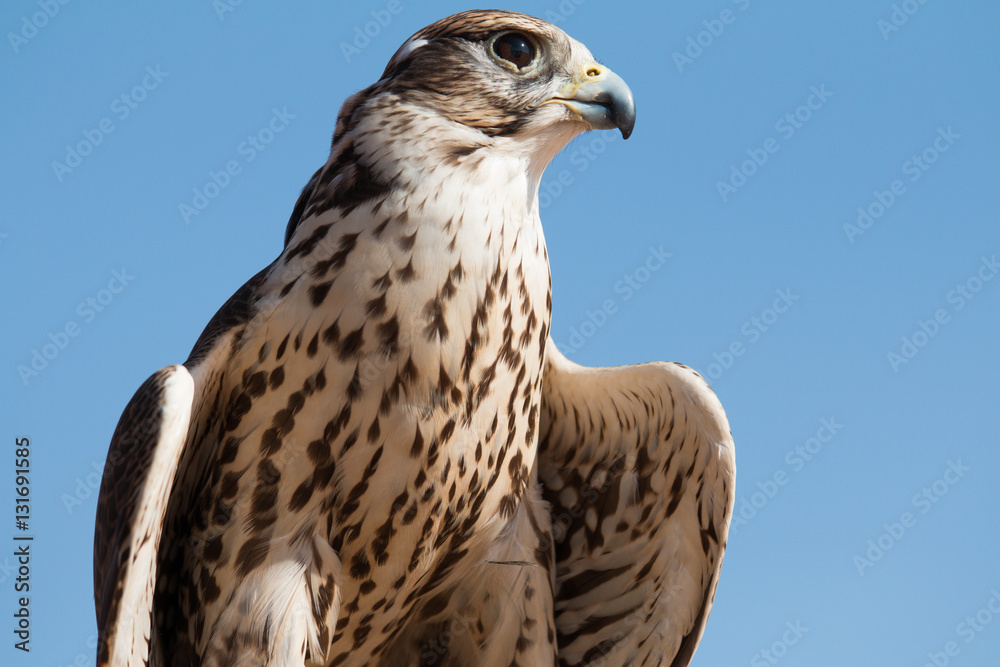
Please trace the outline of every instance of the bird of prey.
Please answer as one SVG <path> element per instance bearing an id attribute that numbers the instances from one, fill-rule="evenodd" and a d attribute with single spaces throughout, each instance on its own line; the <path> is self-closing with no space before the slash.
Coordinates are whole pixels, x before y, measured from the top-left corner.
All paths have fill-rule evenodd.
<path id="1" fill-rule="evenodd" d="M 563 357 L 550 340 L 551 278 L 536 197 L 544 168 L 579 132 L 617 128 L 627 139 L 635 121 L 635 100 L 623 80 L 560 29 L 535 17 L 481 9 L 453 15 L 417 32 L 396 51 L 378 82 L 348 98 L 337 118 L 329 159 L 307 183 L 290 216 L 281 255 L 236 292 L 212 318 L 184 364 L 165 367 L 146 380 L 126 407 L 111 441 L 98 503 L 94 558 L 100 666 L 509 665 L 687 665 L 700 640 L 716 589 L 733 506 L 734 450 L 727 419 L 717 398 L 698 374 L 681 364 L 657 363 L 619 368 L 584 369 Z"/>

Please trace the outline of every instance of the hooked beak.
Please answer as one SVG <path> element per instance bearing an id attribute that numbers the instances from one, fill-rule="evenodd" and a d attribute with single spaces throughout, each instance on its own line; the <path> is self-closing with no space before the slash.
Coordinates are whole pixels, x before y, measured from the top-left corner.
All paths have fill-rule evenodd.
<path id="1" fill-rule="evenodd" d="M 563 86 L 556 95 L 547 102 L 565 105 L 593 129 L 609 129 L 618 128 L 626 140 L 631 135 L 635 121 L 635 104 L 633 94 L 622 78 L 604 66 L 596 63 L 588 63 L 574 80 Z"/>

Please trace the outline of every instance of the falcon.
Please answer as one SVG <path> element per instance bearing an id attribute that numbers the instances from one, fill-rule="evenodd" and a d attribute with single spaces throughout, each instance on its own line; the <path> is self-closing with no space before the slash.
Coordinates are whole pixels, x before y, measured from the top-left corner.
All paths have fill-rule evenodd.
<path id="1" fill-rule="evenodd" d="M 716 589 L 733 506 L 734 450 L 728 422 L 718 400 L 698 373 L 673 362 L 591 370 L 568 361 L 550 341 L 551 283 L 536 194 L 545 166 L 572 138 L 588 130 L 617 129 L 628 139 L 636 118 L 633 95 L 622 79 L 556 26 L 522 14 L 482 9 L 453 15 L 418 31 L 398 49 L 378 81 L 347 99 L 337 118 L 329 159 L 308 182 L 293 209 L 280 256 L 237 291 L 208 323 L 186 362 L 159 370 L 142 385 L 125 409 L 110 444 L 97 510 L 94 560 L 99 666 L 510 665 L 687 665 L 702 635 Z"/>

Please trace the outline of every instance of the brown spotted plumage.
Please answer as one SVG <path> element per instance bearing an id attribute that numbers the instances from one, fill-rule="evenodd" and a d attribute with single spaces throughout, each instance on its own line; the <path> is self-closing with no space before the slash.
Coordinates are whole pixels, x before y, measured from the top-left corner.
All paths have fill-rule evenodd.
<path id="1" fill-rule="evenodd" d="M 734 467 L 728 424 L 716 398 L 697 374 L 678 364 L 655 364 L 619 369 L 582 369 L 565 360 L 549 341 L 551 299 L 548 260 L 538 214 L 537 190 L 544 167 L 576 134 L 591 129 L 633 129 L 634 104 L 627 86 L 581 45 L 547 22 L 511 12 L 473 11 L 451 16 L 415 34 L 392 57 L 380 81 L 347 99 L 338 116 L 330 156 L 305 187 L 289 219 L 283 253 L 230 299 L 208 325 L 184 366 L 169 367 L 152 376 L 129 403 L 112 440 L 100 495 L 95 541 L 95 596 L 100 634 L 98 665 L 212 666 L 373 665 L 687 665 L 700 638 L 716 588 L 732 508 Z"/>

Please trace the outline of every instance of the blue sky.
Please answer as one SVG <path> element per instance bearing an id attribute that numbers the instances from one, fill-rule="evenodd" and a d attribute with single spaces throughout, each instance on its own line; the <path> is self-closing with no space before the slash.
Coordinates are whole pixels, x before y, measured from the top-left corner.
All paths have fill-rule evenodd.
<path id="1" fill-rule="evenodd" d="M 753 0 L 665 3 L 553 0 L 504 5 L 556 21 L 631 84 L 639 107 L 635 133 L 627 142 L 612 132 L 584 134 L 557 157 L 545 175 L 542 204 L 554 282 L 553 338 L 574 360 L 593 366 L 669 358 L 689 364 L 708 376 L 727 410 L 738 451 L 737 515 L 713 613 L 694 665 L 716 665 L 996 665 L 1000 642 L 1000 593 L 1000 549 L 996 513 L 1000 347 L 1000 243 L 998 87 L 1000 5 L 984 1 L 770 3 Z M 56 666 L 92 659 L 95 628 L 91 584 L 91 548 L 97 484 L 111 433 L 131 393 L 157 368 L 182 361 L 207 320 L 234 290 L 277 255 L 296 195 L 327 153 L 336 114 L 345 96 L 375 80 L 398 45 L 420 27 L 469 5 L 457 2 L 270 3 L 225 0 L 163 4 L 19 0 L 0 7 L 0 84 L 5 93 L 0 166 L 6 193 L 0 209 L 0 258 L 7 325 L 3 327 L 1 495 L 8 498 L 0 536 L 0 663 Z M 14 533 L 31 535 L 31 653 L 14 650 Z M 31 519 L 26 534 L 13 527 L 14 441 L 31 438 Z"/>

